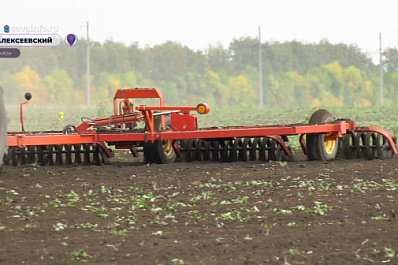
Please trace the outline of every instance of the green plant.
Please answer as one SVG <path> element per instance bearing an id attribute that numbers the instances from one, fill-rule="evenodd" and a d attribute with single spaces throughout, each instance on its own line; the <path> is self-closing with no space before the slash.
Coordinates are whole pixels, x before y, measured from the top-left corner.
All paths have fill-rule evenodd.
<path id="1" fill-rule="evenodd" d="M 14 190 L 10 190 L 6 191 L 6 194 L 17 195 L 19 195 L 17 194 L 19 193 Z"/>
<path id="2" fill-rule="evenodd" d="M 388 220 L 388 219 L 385 215 L 381 216 L 383 215 L 378 215 L 380 216 L 372 217 L 372 219 L 377 220 Z"/>
<path id="3" fill-rule="evenodd" d="M 121 230 L 111 230 L 109 233 L 116 236 L 127 236 L 127 230 L 123 229 Z"/>
<path id="4" fill-rule="evenodd" d="M 106 219 L 110 216 L 108 214 L 104 214 L 97 211 L 96 212 L 95 210 L 94 215 L 100 218 Z"/>
<path id="5" fill-rule="evenodd" d="M 333 209 L 331 208 L 333 207 L 326 205 L 328 204 L 324 204 L 321 202 L 317 202 L 316 200 L 315 204 L 314 209 L 315 214 L 322 216 L 326 215 L 327 212 Z"/>
<path id="6" fill-rule="evenodd" d="M 68 258 L 72 260 L 76 260 L 78 261 L 92 259 L 93 257 L 93 256 L 87 253 L 83 250 L 79 250 L 69 253 L 66 254 L 67 258 Z"/>
<path id="7" fill-rule="evenodd" d="M 175 258 L 171 260 L 173 261 L 172 262 L 175 264 L 184 264 L 184 261 L 181 259 Z"/>
<path id="8" fill-rule="evenodd" d="M 167 232 L 161 231 L 155 231 L 157 232 L 153 232 L 152 235 L 160 236 L 164 236 L 167 235 Z"/>
<path id="9" fill-rule="evenodd" d="M 221 214 L 219 218 L 222 220 L 236 220 L 242 222 L 246 222 L 251 220 L 251 217 L 249 216 L 244 217 L 242 216 L 240 211 L 234 209 L 230 212 L 226 212 L 228 213 Z"/>
<path id="10" fill-rule="evenodd" d="M 387 248 L 384 249 L 385 255 L 386 257 L 390 258 L 394 258 L 396 254 L 396 251 L 394 249 L 390 248 L 385 247 Z"/>
<path id="11" fill-rule="evenodd" d="M 235 199 L 232 199 L 232 202 L 241 204 L 242 203 L 246 203 L 249 199 L 249 197 L 247 196 L 242 196 L 244 197 L 239 197 Z"/>
<path id="12" fill-rule="evenodd" d="M 281 167 L 284 167 L 288 165 L 288 162 L 286 161 L 280 161 L 279 164 Z"/>
<path id="13" fill-rule="evenodd" d="M 67 194 L 62 195 L 62 197 L 70 199 L 72 201 L 79 201 L 80 199 L 79 195 L 75 192 L 73 190 L 69 190 L 71 191 Z"/>
<path id="14" fill-rule="evenodd" d="M 56 231 L 61 231 L 66 229 L 67 228 L 67 224 L 65 224 L 58 222 L 57 224 L 53 225 L 53 230 Z"/>
<path id="15" fill-rule="evenodd" d="M 201 217 L 200 213 L 199 215 L 199 210 L 192 210 L 194 211 L 190 211 L 186 212 L 193 218 L 196 219 L 200 219 Z"/>
<path id="16" fill-rule="evenodd" d="M 276 212 L 278 213 L 276 214 L 292 214 L 292 211 L 290 210 L 284 209 L 280 209 L 274 208 L 273 211 Z"/>
<path id="17" fill-rule="evenodd" d="M 223 241 L 224 239 L 220 237 L 221 238 L 217 238 L 215 239 L 217 244 L 223 244 L 224 242 Z"/>

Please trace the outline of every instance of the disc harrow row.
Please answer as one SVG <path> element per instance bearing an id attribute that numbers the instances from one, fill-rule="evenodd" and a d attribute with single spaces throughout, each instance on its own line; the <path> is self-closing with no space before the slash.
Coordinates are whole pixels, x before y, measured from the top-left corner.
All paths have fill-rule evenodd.
<path id="1" fill-rule="evenodd" d="M 187 162 L 200 161 L 209 161 L 232 162 L 243 161 L 241 162 L 252 161 L 284 161 L 289 158 L 284 153 L 278 141 L 269 137 L 256 137 L 254 138 L 240 138 L 216 140 L 196 139 L 192 139 L 180 141 L 181 150 L 184 154 L 184 158 Z"/>
<path id="2" fill-rule="evenodd" d="M 368 160 L 379 159 L 387 159 L 393 157 L 394 153 L 388 142 L 386 137 L 380 134 L 373 132 L 358 132 L 356 133 L 346 133 L 340 141 L 340 152 L 341 156 L 346 159 L 352 159 L 363 158 Z M 394 137 L 393 139 L 396 145 L 396 140 Z"/>
<path id="3" fill-rule="evenodd" d="M 5 164 L 11 164 L 15 166 L 29 164 L 37 164 L 43 166 L 82 164 L 89 165 L 102 165 L 108 163 L 108 158 L 100 145 L 80 144 L 76 144 L 70 145 L 67 144 L 63 145 L 46 145 L 19 147 L 12 146 L 8 148 L 8 152 L 3 159 Z"/>

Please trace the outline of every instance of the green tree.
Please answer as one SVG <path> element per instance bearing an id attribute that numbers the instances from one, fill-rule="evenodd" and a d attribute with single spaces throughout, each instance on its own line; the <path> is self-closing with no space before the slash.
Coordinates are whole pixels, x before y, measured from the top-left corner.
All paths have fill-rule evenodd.
<path id="1" fill-rule="evenodd" d="M 55 68 L 50 74 L 45 76 L 42 80 L 41 85 L 47 92 L 47 97 L 45 102 L 42 103 L 52 105 L 57 105 L 61 104 L 62 105 L 71 104 L 78 101 L 78 97 L 74 93 L 74 83 L 65 70 L 59 68 Z"/>
<path id="2" fill-rule="evenodd" d="M 1 75 L 0 80 L 0 86 L 3 88 L 4 92 L 4 99 L 5 103 L 9 104 L 10 103 L 18 103 L 24 99 L 23 97 L 25 90 L 21 85 L 16 79 L 14 74 L 10 74 L 9 72 L 5 72 Z"/>
<path id="3" fill-rule="evenodd" d="M 219 105 L 226 106 L 230 103 L 230 99 L 234 97 L 233 92 L 230 86 L 226 85 L 222 82 L 219 74 L 210 70 L 207 70 L 204 76 L 205 83 L 203 89 L 199 89 L 203 92 L 200 93 L 202 100 L 204 100 L 208 103 L 213 105 L 215 104 Z"/>
<path id="4" fill-rule="evenodd" d="M 254 38 L 246 37 L 241 37 L 240 39 L 235 39 L 230 43 L 229 48 L 229 52 L 233 61 L 234 67 L 234 71 L 228 74 L 239 74 L 243 72 L 247 65 L 255 67 L 258 65 L 258 39 Z"/>
<path id="5" fill-rule="evenodd" d="M 397 72 L 398 70 L 398 52 L 397 48 L 388 48 L 383 52 L 384 60 L 383 65 L 386 70 L 391 73 L 393 72 Z"/>
<path id="6" fill-rule="evenodd" d="M 40 77 L 36 71 L 30 68 L 30 66 L 27 66 L 23 67 L 22 71 L 15 74 L 15 79 L 20 86 L 27 92 L 31 92 L 32 94 L 36 94 L 39 88 L 40 78 Z"/>
<path id="7" fill-rule="evenodd" d="M 363 81 L 361 73 L 359 69 L 353 66 L 349 66 L 349 67 L 344 69 L 343 72 L 344 81 L 346 86 L 344 103 L 347 105 L 360 105 L 361 97 L 360 98 L 361 92 L 361 85 Z"/>
<path id="8" fill-rule="evenodd" d="M 238 105 L 253 105 L 257 104 L 257 94 L 253 87 L 250 83 L 249 79 L 247 75 L 239 75 L 237 76 L 231 76 L 229 81 L 229 85 L 231 92 L 231 96 L 229 101 L 229 105 L 233 106 Z"/>
<path id="9" fill-rule="evenodd" d="M 227 72 L 231 72 L 232 68 L 231 59 L 230 61 L 231 56 L 228 50 L 224 49 L 223 45 L 222 44 L 218 44 L 214 46 L 210 45 L 207 50 L 206 53 L 208 64 L 208 65 L 212 71 L 217 72 L 225 71 Z"/>

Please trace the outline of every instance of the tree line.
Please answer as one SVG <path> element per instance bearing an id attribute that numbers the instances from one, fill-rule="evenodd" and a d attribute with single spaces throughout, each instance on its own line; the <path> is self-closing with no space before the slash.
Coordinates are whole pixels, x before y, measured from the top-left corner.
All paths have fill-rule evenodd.
<path id="1" fill-rule="evenodd" d="M 103 43 L 91 42 L 91 76 L 91 101 L 95 104 L 110 104 L 115 91 L 120 88 L 151 87 L 159 87 L 164 95 L 167 105 L 194 105 L 199 102 L 206 102 L 213 105 L 223 106 L 234 105 L 258 105 L 259 84 L 258 61 L 259 42 L 257 38 L 241 37 L 230 42 L 229 47 L 218 45 L 210 45 L 206 50 L 193 50 L 176 42 L 169 41 L 159 45 L 140 47 L 138 42 L 128 45 L 110 40 Z M 322 39 L 319 43 L 283 42 L 269 42 L 261 43 L 264 104 L 268 106 L 285 106 L 310 105 L 315 107 L 326 106 L 371 106 L 378 105 L 379 85 L 379 66 L 373 62 L 370 56 L 363 52 L 356 45 L 334 44 Z M 5 91 L 5 99 L 8 104 L 20 102 L 23 94 L 28 91 L 33 94 L 35 102 L 41 106 L 64 105 L 80 106 L 86 103 L 86 53 L 87 41 L 81 38 L 74 48 L 62 44 L 55 48 L 21 48 L 21 57 L 16 60 L 8 59 L 0 65 L 0 85 Z M 385 105 L 392 106 L 398 98 L 398 49 L 389 47 L 383 54 L 383 67 Z"/>

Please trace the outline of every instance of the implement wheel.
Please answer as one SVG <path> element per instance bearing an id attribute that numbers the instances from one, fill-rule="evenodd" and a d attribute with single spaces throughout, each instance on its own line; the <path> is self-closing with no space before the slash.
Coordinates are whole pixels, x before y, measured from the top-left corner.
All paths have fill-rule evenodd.
<path id="1" fill-rule="evenodd" d="M 308 134 L 306 139 L 307 143 L 307 156 L 309 160 L 321 160 L 326 161 L 335 159 L 338 149 L 338 140 L 328 139 L 328 134 Z M 311 117 L 309 123 L 310 124 L 329 123 L 334 121 L 333 117 L 327 110 L 321 109 L 315 112 Z"/>
<path id="2" fill-rule="evenodd" d="M 143 144 L 144 154 L 145 161 L 148 163 L 167 164 L 173 163 L 176 158 L 176 154 L 173 148 L 173 140 L 160 141 L 162 140 L 156 140 L 152 143 L 147 142 Z M 161 116 L 154 116 L 154 125 L 155 131 L 161 131 Z M 164 116 L 165 122 L 165 130 L 171 130 L 171 116 Z"/>

